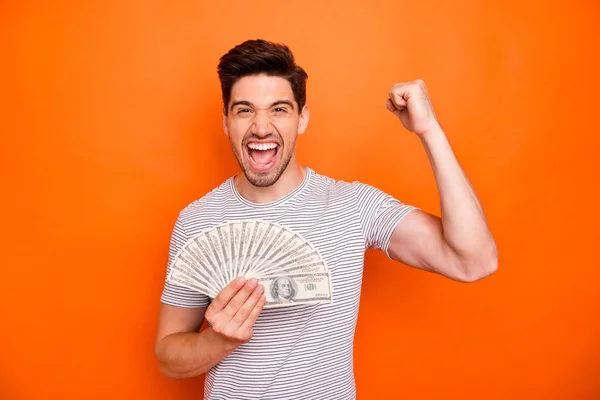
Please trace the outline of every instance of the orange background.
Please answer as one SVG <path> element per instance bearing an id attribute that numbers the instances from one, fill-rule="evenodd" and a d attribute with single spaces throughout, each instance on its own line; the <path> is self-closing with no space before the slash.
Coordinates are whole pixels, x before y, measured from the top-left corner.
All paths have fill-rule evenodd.
<path id="1" fill-rule="evenodd" d="M 238 170 L 221 127 L 220 91 L 216 73 L 217 57 L 245 39 L 258 37 L 288 43 L 309 75 L 307 100 L 313 114 L 307 133 L 298 140 L 299 161 L 338 179 L 365 181 L 435 214 L 440 209 L 435 184 L 422 144 L 385 109 L 386 93 L 394 82 L 424 78 L 437 113 L 458 156 L 480 196 L 499 247 L 500 269 L 493 277 L 474 284 L 462 284 L 388 261 L 381 253 L 368 253 L 355 347 L 355 371 L 359 399 L 600 399 L 600 253 L 598 244 L 600 148 L 598 112 L 600 87 L 600 5 L 595 1 L 387 1 L 224 2 L 147 0 L 143 1 L 0 2 L 0 33 L 2 43 L 0 125 L 2 136 L 2 288 L 0 292 L 0 399 L 201 399 L 202 378 L 173 383 L 160 375 L 153 354 L 156 322 L 171 229 L 179 210 Z"/>

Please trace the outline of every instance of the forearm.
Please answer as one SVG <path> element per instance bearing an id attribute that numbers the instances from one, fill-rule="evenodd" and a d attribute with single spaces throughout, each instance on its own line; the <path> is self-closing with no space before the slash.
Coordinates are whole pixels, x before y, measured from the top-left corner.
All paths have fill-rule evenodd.
<path id="1" fill-rule="evenodd" d="M 485 264 L 482 268 L 495 269 L 495 265 L 496 250 L 494 241 L 486 221 L 481 205 L 473 188 L 457 160 L 445 134 L 440 127 L 436 126 L 433 130 L 424 134 L 421 138 L 431 164 L 440 196 L 443 233 L 443 238 L 465 265 L 480 268 L 481 263 Z"/>
<path id="2" fill-rule="evenodd" d="M 159 362 L 160 370 L 168 377 L 174 379 L 181 379 L 194 377 L 203 374 L 230 354 L 238 346 L 232 342 L 225 339 L 211 328 L 208 328 L 199 333 L 194 332 L 188 333 L 178 333 L 172 334 L 162 339 L 156 346 L 156 355 Z"/>

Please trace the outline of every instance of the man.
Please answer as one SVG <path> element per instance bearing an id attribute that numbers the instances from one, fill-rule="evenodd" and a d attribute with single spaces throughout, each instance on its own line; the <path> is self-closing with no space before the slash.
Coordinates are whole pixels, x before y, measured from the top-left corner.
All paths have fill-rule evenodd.
<path id="1" fill-rule="evenodd" d="M 373 187 L 359 182 L 336 181 L 296 162 L 295 139 L 307 129 L 310 110 L 306 104 L 306 72 L 295 64 L 292 54 L 286 46 L 259 40 L 245 42 L 231 50 L 221 58 L 218 71 L 223 95 L 223 127 L 242 171 L 181 211 L 173 230 L 169 262 L 190 236 L 225 221 L 244 219 L 262 219 L 280 224 L 299 234 L 317 248 L 329 266 L 334 297 L 333 304 L 295 304 L 287 307 L 263 309 L 265 288 L 254 279 L 236 278 L 213 299 L 165 281 L 155 351 L 162 373 L 173 379 L 193 377 L 207 372 L 204 397 L 211 399 L 353 399 L 356 395 L 353 373 L 353 342 L 358 310 L 365 249 L 378 248 L 389 257 L 410 266 L 436 273 L 461 282 L 472 282 L 494 273 L 497 267 L 496 247 L 475 192 L 460 167 L 436 118 L 423 81 L 399 83 L 391 88 L 386 106 L 401 122 L 404 127 L 420 137 L 431 163 L 441 198 L 441 219 L 405 204 Z M 209 327 L 198 332 L 205 318 Z"/>
<path id="2" fill-rule="evenodd" d="M 285 277 L 281 277 L 276 279 L 272 282 L 271 293 L 273 299 L 279 303 L 288 303 L 293 302 L 296 294 L 296 292 L 292 283 L 292 280 Z"/>

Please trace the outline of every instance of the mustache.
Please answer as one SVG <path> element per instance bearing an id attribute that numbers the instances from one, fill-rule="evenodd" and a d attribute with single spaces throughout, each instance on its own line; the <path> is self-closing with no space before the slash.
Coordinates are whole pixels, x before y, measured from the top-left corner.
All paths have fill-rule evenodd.
<path id="1" fill-rule="evenodd" d="M 283 140 L 281 136 L 277 133 L 272 133 L 266 136 L 259 136 L 255 134 L 250 134 L 246 135 L 243 139 L 242 144 L 244 147 L 249 141 L 253 140 L 262 141 L 274 141 L 281 145 L 283 144 Z"/>

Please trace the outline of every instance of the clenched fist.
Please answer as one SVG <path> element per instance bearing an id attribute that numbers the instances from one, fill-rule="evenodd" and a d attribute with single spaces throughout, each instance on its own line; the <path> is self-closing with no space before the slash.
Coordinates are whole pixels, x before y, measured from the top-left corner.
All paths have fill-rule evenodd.
<path id="1" fill-rule="evenodd" d="M 389 90 L 389 97 L 386 103 L 387 109 L 399 118 L 406 129 L 422 136 L 439 126 L 424 82 L 421 79 L 410 82 L 396 84 Z"/>

